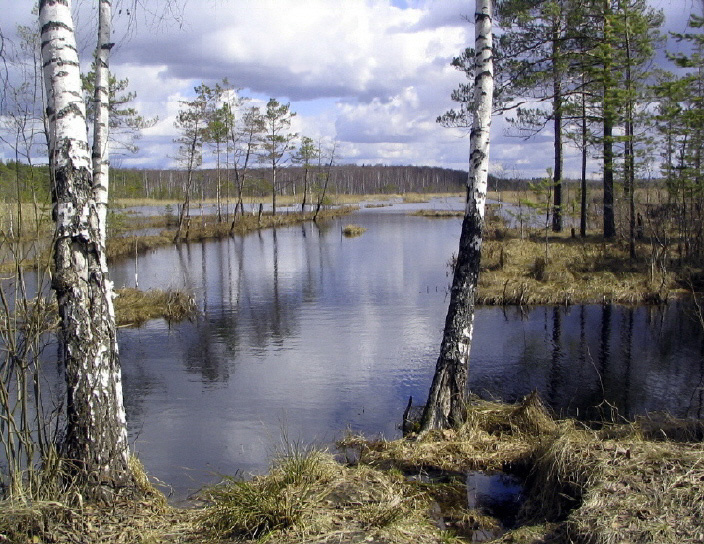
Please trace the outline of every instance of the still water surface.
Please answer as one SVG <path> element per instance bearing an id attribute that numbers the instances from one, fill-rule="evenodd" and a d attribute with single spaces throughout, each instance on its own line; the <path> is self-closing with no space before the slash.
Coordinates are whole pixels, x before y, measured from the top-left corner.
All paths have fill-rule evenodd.
<path id="1" fill-rule="evenodd" d="M 176 500 L 225 474 L 262 472 L 283 441 L 330 444 L 347 429 L 393 438 L 409 395 L 423 402 L 430 384 L 447 306 L 448 261 L 458 245 L 460 219 L 432 219 L 404 215 L 405 205 L 365 210 L 318 227 L 310 224 L 252 233 L 244 237 L 158 249 L 140 257 L 137 265 L 140 288 L 190 288 L 197 295 L 203 318 L 171 327 L 156 319 L 139 329 L 122 329 L 119 335 L 130 435 L 148 471 L 173 487 Z M 628 418 L 652 410 L 667 410 L 679 416 L 704 416 L 702 334 L 684 304 L 672 304 L 666 309 L 599 306 L 539 307 L 524 311 L 484 306 L 477 311 L 469 384 L 476 393 L 512 401 L 536 389 L 557 412 L 588 417 L 599 413 L 595 407 L 606 400 Z M 117 286 L 134 286 L 134 261 L 111 264 L 111 274 Z M 369 229 L 359 238 L 344 238 L 341 229 L 350 222 Z"/>

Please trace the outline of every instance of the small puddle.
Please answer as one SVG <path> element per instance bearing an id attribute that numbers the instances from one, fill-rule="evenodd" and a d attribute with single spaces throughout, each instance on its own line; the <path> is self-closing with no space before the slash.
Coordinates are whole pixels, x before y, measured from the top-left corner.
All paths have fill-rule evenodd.
<path id="1" fill-rule="evenodd" d="M 517 517 L 521 504 L 523 487 L 521 482 L 518 478 L 501 472 L 491 473 L 479 471 L 471 471 L 466 474 L 467 502 L 468 508 L 496 519 L 500 525 L 500 529 L 485 530 L 481 529 L 476 530 L 472 538 L 472 542 L 481 542 L 490 540 L 499 536 L 506 530 L 517 527 Z"/>
<path id="2" fill-rule="evenodd" d="M 407 479 L 425 484 L 453 484 L 457 490 L 463 493 L 450 503 L 440 491 L 430 512 L 437 526 L 443 529 L 453 529 L 473 542 L 487 542 L 500 537 L 505 531 L 518 527 L 518 513 L 521 507 L 523 486 L 519 478 L 500 472 L 471 471 L 463 473 L 430 469 L 406 475 Z M 457 507 L 468 512 L 468 516 L 457 517 Z M 466 491 L 466 507 L 462 498 Z M 455 502 L 458 498 L 462 503 Z"/>

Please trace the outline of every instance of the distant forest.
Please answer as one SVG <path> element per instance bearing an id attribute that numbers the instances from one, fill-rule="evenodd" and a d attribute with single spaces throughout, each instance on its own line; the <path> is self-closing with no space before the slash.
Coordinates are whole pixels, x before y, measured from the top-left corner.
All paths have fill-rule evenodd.
<path id="1" fill-rule="evenodd" d="M 435 167 L 403 166 L 380 166 L 333 165 L 329 170 L 328 193 L 349 194 L 387 194 L 411 192 L 454 192 L 462 190 L 466 183 L 467 172 Z M 187 172 L 182 170 L 131 170 L 115 169 L 111 177 L 113 198 L 124 198 L 181 199 L 184 195 Z M 247 171 L 244 194 L 248 196 L 271 197 L 271 170 L 266 168 L 254 168 Z M 304 167 L 290 166 L 278 171 L 280 195 L 295 195 L 303 192 Z M 215 198 L 217 193 L 218 173 L 214 168 L 195 171 L 194 198 Z M 221 170 L 221 197 L 235 196 L 235 173 Z M 328 167 L 310 169 L 309 176 L 312 180 L 312 192 L 316 192 L 328 175 Z"/>
<path id="2" fill-rule="evenodd" d="M 467 180 L 467 171 L 425 166 L 337 165 L 331 167 L 328 194 L 392 194 L 412 192 L 422 193 L 463 191 Z M 177 200 L 183 200 L 187 173 L 183 170 L 125 169 L 111 169 L 111 198 L 143 198 Z M 49 198 L 48 170 L 46 166 L 29 166 L 12 162 L 0 163 L 0 201 L 5 202 L 17 201 L 18 194 L 23 201 L 37 200 L 47 202 Z M 244 191 L 245 195 L 266 198 L 271 196 L 270 170 L 265 168 L 248 169 Z M 218 173 L 216 169 L 204 169 L 196 171 L 192 197 L 210 199 L 216 197 Z M 304 172 L 302 167 L 289 166 L 278 171 L 282 179 L 281 194 L 287 195 L 298 194 L 302 191 Z M 532 180 L 515 178 L 507 179 L 489 175 L 489 190 L 525 190 Z M 230 170 L 220 169 L 221 197 L 235 199 L 234 170 Z M 327 170 L 323 167 L 308 174 L 313 178 L 313 193 L 322 182 Z"/>

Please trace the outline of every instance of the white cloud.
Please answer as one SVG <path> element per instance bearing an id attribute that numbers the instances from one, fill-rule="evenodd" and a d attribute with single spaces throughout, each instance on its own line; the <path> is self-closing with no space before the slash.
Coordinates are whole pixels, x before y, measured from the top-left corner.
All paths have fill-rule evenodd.
<path id="1" fill-rule="evenodd" d="M 160 116 L 159 124 L 144 132 L 138 157 L 121 159 L 124 165 L 168 166 L 176 152 L 173 123 L 181 99 L 193 96 L 193 87 L 203 81 L 212 83 L 226 78 L 245 93 L 265 102 L 271 96 L 291 103 L 292 110 L 298 112 L 291 130 L 316 138 L 337 138 L 341 143 L 340 153 L 347 162 L 421 164 L 466 168 L 468 140 L 463 132 L 441 128 L 434 119 L 452 106 L 449 95 L 464 76 L 449 66 L 450 59 L 473 41 L 473 27 L 462 16 L 472 15 L 472 3 L 465 0 L 278 0 L 208 0 L 184 2 L 181 22 L 167 18 L 151 26 L 146 19 L 157 20 L 166 0 L 150 0 L 147 7 L 155 13 L 142 15 L 130 33 L 125 29 L 126 9 L 115 17 L 117 43 L 110 66 L 117 76 L 130 78 L 130 89 L 138 92 L 137 107 L 146 117 Z M 551 160 L 551 144 L 543 138 L 527 143 L 505 136 L 503 119 L 495 117 L 492 132 L 492 162 L 507 171 L 519 170 L 528 175 L 543 175 Z M 669 28 L 682 32 L 692 8 L 700 9 L 698 0 L 652 0 L 652 4 L 665 9 Z M 6 33 L 17 21 L 33 24 L 29 3 L 13 2 L 0 12 L 0 27 Z M 84 60 L 90 58 L 95 22 L 93 2 L 83 2 L 78 27 L 85 48 Z"/>
<path id="2" fill-rule="evenodd" d="M 470 27 L 458 16 L 450 26 L 442 26 L 439 19 L 447 19 L 448 5 L 435 3 L 401 9 L 384 0 L 352 1 L 336 4 L 323 0 L 304 2 L 265 1 L 229 1 L 212 3 L 208 11 L 192 3 L 187 6 L 185 31 L 172 30 L 165 34 L 140 34 L 119 49 L 111 65 L 121 78 L 127 75 L 147 115 L 159 115 L 161 121 L 144 135 L 143 148 L 151 137 L 173 134 L 172 124 L 180 99 L 192 93 L 192 87 L 202 80 L 217 81 L 226 76 L 231 83 L 260 98 L 272 96 L 292 103 L 292 111 L 299 111 L 291 130 L 317 138 L 330 137 L 354 143 L 369 142 L 395 144 L 382 147 L 350 150 L 348 157 L 363 156 L 376 162 L 400 162 L 408 164 L 440 163 L 438 159 L 415 151 L 410 144 L 419 143 L 419 150 L 425 151 L 443 129 L 435 124 L 435 118 L 450 106 L 449 93 L 463 77 L 449 66 L 450 59 L 465 46 Z M 440 4 L 443 13 L 433 14 Z"/>

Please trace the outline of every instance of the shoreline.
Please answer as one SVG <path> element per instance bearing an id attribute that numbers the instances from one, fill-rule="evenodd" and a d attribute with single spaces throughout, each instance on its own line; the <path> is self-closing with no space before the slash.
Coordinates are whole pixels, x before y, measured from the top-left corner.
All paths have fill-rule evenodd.
<path id="1" fill-rule="evenodd" d="M 533 394 L 514 405 L 471 399 L 466 423 L 455 429 L 431 433 L 420 440 L 413 436 L 389 442 L 348 435 L 339 446 L 355 453 L 340 462 L 329 453 L 297 445 L 275 460 L 269 473 L 248 479 L 226 477 L 221 484 L 202 490 L 198 507 L 179 508 L 168 505 L 163 495 L 152 487 L 143 473 L 137 495 L 120 497 L 113 506 L 79 505 L 64 496 L 28 504 L 6 502 L 0 513 L 0 533 L 13 542 L 63 542 L 86 541 L 188 543 L 260 542 L 273 541 L 284 544 L 384 542 L 390 544 L 466 542 L 477 536 L 492 535 L 492 542 L 522 544 L 577 542 L 651 541 L 666 544 L 697 541 L 701 534 L 701 513 L 704 509 L 704 421 L 682 421 L 654 415 L 630 423 L 586 425 L 571 419 L 555 419 Z M 470 508 L 464 476 L 469 471 L 512 474 L 522 485 L 521 502 L 514 507 L 515 526 L 503 526 L 501 517 L 489 510 Z"/>

